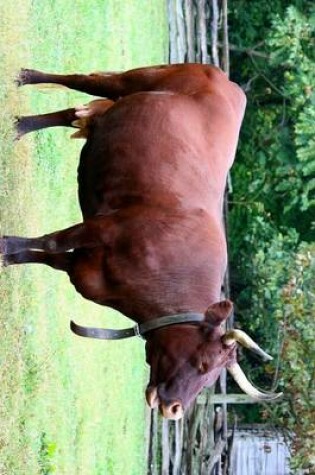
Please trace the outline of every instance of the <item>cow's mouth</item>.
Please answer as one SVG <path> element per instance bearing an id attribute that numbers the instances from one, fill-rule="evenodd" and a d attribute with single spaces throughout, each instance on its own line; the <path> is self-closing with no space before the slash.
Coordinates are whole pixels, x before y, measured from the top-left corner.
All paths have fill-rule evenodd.
<path id="1" fill-rule="evenodd" d="M 159 404 L 159 400 L 157 391 L 157 387 L 153 386 L 148 386 L 146 390 L 145 397 L 146 395 L 146 400 L 150 408 L 153 409 L 157 408 Z"/>

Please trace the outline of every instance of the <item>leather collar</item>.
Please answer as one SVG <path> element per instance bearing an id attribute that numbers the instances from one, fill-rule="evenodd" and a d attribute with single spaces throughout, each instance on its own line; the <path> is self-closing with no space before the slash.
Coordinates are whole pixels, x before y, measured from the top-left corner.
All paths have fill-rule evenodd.
<path id="1" fill-rule="evenodd" d="M 161 317 L 126 329 L 110 329 L 87 327 L 76 324 L 73 320 L 70 323 L 70 328 L 74 334 L 84 337 L 109 340 L 114 340 L 128 338 L 135 336 L 142 337 L 147 333 L 153 330 L 176 324 L 187 323 L 199 323 L 205 320 L 205 315 L 201 313 L 189 312 L 191 313 L 182 313 L 174 315 Z"/>

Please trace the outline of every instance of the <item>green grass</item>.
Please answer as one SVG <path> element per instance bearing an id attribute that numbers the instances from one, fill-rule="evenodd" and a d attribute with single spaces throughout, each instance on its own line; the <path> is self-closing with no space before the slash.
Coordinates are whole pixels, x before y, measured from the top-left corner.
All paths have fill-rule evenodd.
<path id="1" fill-rule="evenodd" d="M 69 284 L 67 276 L 45 267 L 28 265 L 0 269 L 0 330 L 1 334 L 0 357 L 0 475 L 66 474 L 98 475 L 111 474 L 138 475 L 145 472 L 145 409 L 143 392 L 146 375 L 143 343 L 139 340 L 115 343 L 80 339 L 72 335 L 68 328 L 70 318 L 87 325 L 121 327 L 129 324 L 126 318 L 82 299 Z M 55 72 L 91 72 L 97 70 L 117 70 L 167 61 L 167 26 L 164 0 L 123 2 L 112 0 L 75 1 L 61 0 L 36 2 L 17 0 L 0 4 L 0 58 L 2 69 L 0 127 L 0 233 L 35 236 L 67 227 L 81 219 L 77 202 L 76 170 L 81 141 L 69 141 L 69 130 L 57 129 L 35 133 L 14 145 L 13 115 L 43 113 L 68 107 L 87 101 L 87 96 L 53 89 L 44 92 L 28 86 L 18 91 L 12 81 L 21 66 Z"/>

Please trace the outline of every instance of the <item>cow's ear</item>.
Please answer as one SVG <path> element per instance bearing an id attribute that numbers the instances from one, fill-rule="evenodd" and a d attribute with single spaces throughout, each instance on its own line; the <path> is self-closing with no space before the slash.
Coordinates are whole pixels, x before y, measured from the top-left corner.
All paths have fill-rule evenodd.
<path id="1" fill-rule="evenodd" d="M 205 317 L 206 321 L 212 325 L 213 326 L 218 326 L 228 318 L 231 314 L 233 310 L 233 303 L 229 300 L 224 300 L 213 304 L 209 306 L 206 312 Z"/>

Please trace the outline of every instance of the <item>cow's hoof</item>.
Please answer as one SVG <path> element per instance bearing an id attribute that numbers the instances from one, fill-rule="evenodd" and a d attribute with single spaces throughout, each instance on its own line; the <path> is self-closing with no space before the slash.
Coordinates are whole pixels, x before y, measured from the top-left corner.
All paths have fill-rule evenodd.
<path id="1" fill-rule="evenodd" d="M 31 70 L 25 69 L 21 69 L 18 75 L 15 80 L 15 82 L 17 85 L 19 87 L 29 83 L 28 81 L 29 75 L 29 71 Z"/>
<path id="2" fill-rule="evenodd" d="M 35 128 L 34 127 L 34 122 L 31 116 L 30 117 L 26 116 L 19 116 L 21 117 L 16 117 L 15 120 L 14 125 L 16 134 L 15 136 L 15 140 L 17 141 L 21 139 L 24 135 L 37 129 Z"/>
<path id="3" fill-rule="evenodd" d="M 42 73 L 38 71 L 30 69 L 21 69 L 15 81 L 18 87 L 29 84 L 35 84 L 39 82 L 41 82 L 41 77 Z"/>
<path id="4" fill-rule="evenodd" d="M 14 125 L 16 134 L 15 135 L 15 139 L 16 141 L 20 140 L 22 136 L 29 132 L 29 127 L 28 129 L 26 118 L 24 117 L 16 117 L 15 120 Z"/>
<path id="5" fill-rule="evenodd" d="M 14 263 L 14 260 L 12 258 L 13 255 L 3 254 L 0 259 L 1 259 L 1 267 L 7 267 Z"/>
<path id="6" fill-rule="evenodd" d="M 5 255 L 7 250 L 7 240 L 5 236 L 1 237 L 0 238 L 0 254 Z"/>
<path id="7" fill-rule="evenodd" d="M 3 236 L 1 237 L 0 238 L 0 256 L 1 254 L 4 259 L 8 255 L 13 254 L 17 252 L 19 252 L 19 250 L 16 245 L 16 239 L 20 239 L 13 236 Z"/>

